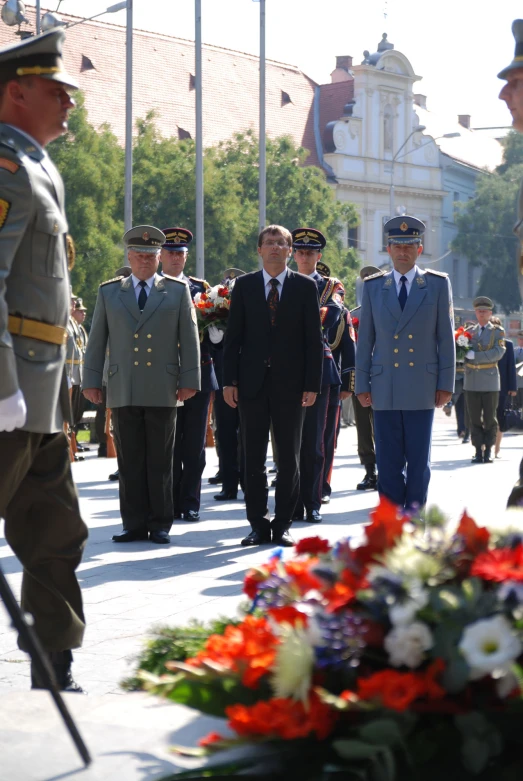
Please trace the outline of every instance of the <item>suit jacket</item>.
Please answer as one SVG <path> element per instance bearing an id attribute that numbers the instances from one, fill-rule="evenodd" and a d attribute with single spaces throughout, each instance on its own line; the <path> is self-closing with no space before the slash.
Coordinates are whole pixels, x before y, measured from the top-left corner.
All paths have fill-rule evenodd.
<path id="1" fill-rule="evenodd" d="M 64 420 L 71 420 L 69 397 L 64 366 L 66 347 L 12 334 L 8 333 L 8 313 L 66 328 L 70 309 L 70 296 L 66 241 L 68 227 L 64 209 L 64 188 L 60 175 L 47 154 L 14 128 L 0 122 L 0 398 L 4 399 L 21 390 L 27 405 L 27 418 L 24 430 L 37 433 L 54 433 L 62 430 Z"/>
<path id="2" fill-rule="evenodd" d="M 85 358 L 83 388 L 101 388 L 107 347 L 109 351 L 109 364 L 107 382 L 107 405 L 110 409 L 125 406 L 176 407 L 176 392 L 178 388 L 200 389 L 200 353 L 196 314 L 187 285 L 179 280 L 156 274 L 144 311 L 140 313 L 131 276 L 117 278 L 101 284 L 99 289 Z"/>
<path id="3" fill-rule="evenodd" d="M 372 393 L 372 407 L 377 410 L 417 410 L 434 408 L 436 390 L 453 392 L 455 375 L 455 347 L 451 288 L 447 275 L 432 271 L 425 271 L 417 268 L 404 310 L 400 307 L 393 271 L 367 278 L 364 282 L 356 354 L 356 394 L 368 392 Z"/>
<path id="4" fill-rule="evenodd" d="M 269 365 L 273 381 L 277 382 L 283 396 L 293 396 L 307 391 L 319 393 L 321 389 L 323 354 L 323 340 L 316 283 L 305 276 L 288 269 L 278 306 L 275 328 L 271 327 L 262 271 L 252 272 L 236 279 L 231 298 L 231 304 L 224 344 L 223 367 L 223 386 L 238 385 L 240 397 L 254 398 L 262 388 Z"/>
<path id="5" fill-rule="evenodd" d="M 513 343 L 509 340 L 505 340 L 506 351 L 498 363 L 498 369 L 500 373 L 500 395 L 507 396 L 509 391 L 517 391 L 517 377 Z"/>
<path id="6" fill-rule="evenodd" d="M 480 334 L 481 328 L 478 323 L 468 329 L 472 336 L 472 340 L 470 348 L 475 354 L 474 359 L 465 358 L 464 371 L 464 390 L 481 392 L 500 391 L 500 376 L 498 368 L 498 362 L 505 353 L 504 329 L 489 322 Z"/>

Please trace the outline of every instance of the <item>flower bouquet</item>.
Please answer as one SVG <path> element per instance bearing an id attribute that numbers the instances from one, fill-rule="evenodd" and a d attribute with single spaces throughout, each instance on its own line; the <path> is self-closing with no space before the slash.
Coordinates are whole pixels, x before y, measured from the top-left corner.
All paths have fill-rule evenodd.
<path id="1" fill-rule="evenodd" d="M 205 776 L 247 774 L 254 765 L 258 778 L 292 777 L 305 781 L 348 779 L 352 781 L 493 781 L 515 781 L 523 778 L 521 735 L 523 717 L 523 540 L 517 533 L 493 534 L 464 514 L 454 534 L 447 530 L 436 512 L 429 512 L 425 526 L 415 524 L 384 499 L 373 513 L 362 544 L 354 547 L 347 538 L 332 546 L 318 536 L 299 541 L 293 558 L 285 561 L 278 550 L 265 565 L 247 572 L 244 588 L 251 606 L 245 619 L 209 637 L 201 650 L 184 662 L 168 662 L 165 676 L 141 672 L 146 689 L 210 715 L 227 717 L 228 726 L 203 738 L 198 749 L 175 749 L 199 757 L 243 746 L 241 757 L 224 763 L 230 752 L 204 769 Z M 201 777 L 202 769 L 175 777 Z"/>
<path id="2" fill-rule="evenodd" d="M 200 334 L 202 338 L 206 330 L 212 325 L 225 331 L 230 307 L 232 287 L 225 285 L 217 285 L 210 288 L 205 292 L 196 294 L 194 300 Z"/>
<path id="3" fill-rule="evenodd" d="M 459 327 L 455 332 L 456 354 L 456 360 L 461 363 L 464 362 L 466 354 L 470 349 L 470 345 L 472 340 L 472 334 L 463 327 Z"/>

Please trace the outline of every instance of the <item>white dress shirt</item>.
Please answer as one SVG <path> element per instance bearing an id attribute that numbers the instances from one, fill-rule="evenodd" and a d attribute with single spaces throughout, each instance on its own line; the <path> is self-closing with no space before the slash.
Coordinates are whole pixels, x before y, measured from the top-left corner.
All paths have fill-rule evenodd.
<path id="1" fill-rule="evenodd" d="M 393 273 L 397 291 L 398 297 L 400 292 L 402 284 L 400 280 L 403 275 L 406 279 L 405 285 L 408 298 L 417 269 L 416 265 L 406 273 L 402 274 L 395 269 L 393 269 Z"/>
<path id="2" fill-rule="evenodd" d="M 131 274 L 133 284 L 136 298 L 138 303 L 138 298 L 142 288 L 140 285 L 140 280 L 133 274 Z M 152 275 L 149 279 L 145 280 L 146 284 L 143 289 L 144 289 L 148 298 L 151 291 L 152 287 L 154 283 L 155 275 Z"/>
<path id="3" fill-rule="evenodd" d="M 266 270 L 262 268 L 265 290 L 265 295 L 267 300 L 269 293 L 272 288 L 271 281 L 275 277 L 270 276 Z M 282 293 L 283 285 L 287 275 L 287 266 L 284 271 L 279 275 L 275 278 L 280 282 L 277 288 L 280 299 Z"/>

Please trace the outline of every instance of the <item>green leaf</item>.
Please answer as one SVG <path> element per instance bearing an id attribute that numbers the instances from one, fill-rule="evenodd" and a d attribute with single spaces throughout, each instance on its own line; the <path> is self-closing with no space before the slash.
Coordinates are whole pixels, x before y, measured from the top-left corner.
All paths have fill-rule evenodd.
<path id="1" fill-rule="evenodd" d="M 458 693 L 466 687 L 468 680 L 470 670 L 466 662 L 455 648 L 450 658 L 447 656 L 447 665 L 442 675 L 441 682 L 446 691 L 452 694 Z"/>
<path id="2" fill-rule="evenodd" d="M 332 745 L 337 754 L 344 759 L 363 760 L 374 759 L 379 752 L 379 748 L 362 741 L 345 739 L 340 739 L 338 740 L 334 740 Z"/>
<path id="3" fill-rule="evenodd" d="M 470 737 L 464 741 L 461 752 L 463 765 L 467 771 L 473 774 L 479 774 L 485 768 L 489 758 L 489 749 L 487 744 L 481 739 L 474 737 Z"/>
<path id="4" fill-rule="evenodd" d="M 388 746 L 392 746 L 400 743 L 402 739 L 402 734 L 397 723 L 390 719 L 377 719 L 379 720 L 369 722 L 359 729 L 359 736 L 364 740 L 375 745 Z"/>

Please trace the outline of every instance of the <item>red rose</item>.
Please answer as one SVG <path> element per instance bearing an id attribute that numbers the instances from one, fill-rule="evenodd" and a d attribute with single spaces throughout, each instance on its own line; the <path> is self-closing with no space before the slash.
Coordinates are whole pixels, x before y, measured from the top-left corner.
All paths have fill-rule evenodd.
<path id="1" fill-rule="evenodd" d="M 295 553 L 298 555 L 307 554 L 312 555 L 316 555 L 328 553 L 331 549 L 330 545 L 328 541 L 318 536 L 306 538 L 299 540 L 295 547 Z"/>

